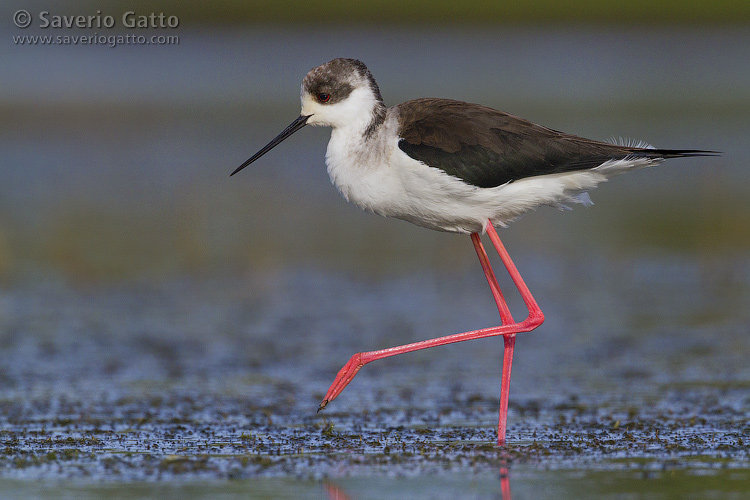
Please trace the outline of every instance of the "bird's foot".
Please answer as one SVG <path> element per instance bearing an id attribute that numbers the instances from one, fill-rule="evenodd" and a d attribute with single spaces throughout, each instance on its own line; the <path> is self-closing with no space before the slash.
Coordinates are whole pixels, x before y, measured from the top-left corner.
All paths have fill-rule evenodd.
<path id="1" fill-rule="evenodd" d="M 328 390 L 317 411 L 319 412 L 325 408 L 329 402 L 336 398 L 352 380 L 365 363 L 362 359 L 362 353 L 357 353 L 350 358 L 350 359 L 338 373 L 334 381 Z"/>

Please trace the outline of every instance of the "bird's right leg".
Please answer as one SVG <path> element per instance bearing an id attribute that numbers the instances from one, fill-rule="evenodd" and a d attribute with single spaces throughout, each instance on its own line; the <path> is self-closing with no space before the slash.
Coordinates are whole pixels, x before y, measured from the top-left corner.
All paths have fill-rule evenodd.
<path id="1" fill-rule="evenodd" d="M 518 289 L 529 312 L 528 317 L 520 323 L 514 322 L 496 279 L 478 234 L 471 235 L 479 259 L 497 305 L 503 324 L 499 326 L 461 333 L 381 350 L 356 353 L 338 373 L 320 405 L 318 411 L 326 407 L 328 403 L 338 396 L 365 364 L 383 358 L 436 346 L 492 336 L 503 335 L 505 343 L 498 440 L 498 444 L 504 444 L 505 434 L 505 423 L 507 416 L 507 398 L 509 387 L 513 351 L 516 333 L 527 332 L 536 328 L 544 321 L 544 317 L 538 305 L 525 284 L 508 253 L 491 224 L 487 228 L 488 235 L 514 283 Z"/>

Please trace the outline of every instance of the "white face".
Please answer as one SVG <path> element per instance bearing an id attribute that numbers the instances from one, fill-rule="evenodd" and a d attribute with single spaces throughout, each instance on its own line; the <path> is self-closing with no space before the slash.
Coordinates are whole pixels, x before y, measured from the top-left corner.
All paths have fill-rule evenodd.
<path id="1" fill-rule="evenodd" d="M 308 93 L 303 92 L 301 96 L 301 115 L 306 116 L 311 116 L 308 120 L 308 124 L 313 125 L 330 125 L 330 123 L 325 121 L 325 117 L 327 110 L 330 112 L 331 105 L 326 106 L 315 97 Z"/>
<path id="2" fill-rule="evenodd" d="M 375 95 L 368 86 L 360 86 L 355 88 L 344 97 L 336 100 L 335 95 L 325 93 L 314 95 L 303 91 L 301 98 L 301 115 L 310 116 L 307 122 L 310 125 L 330 126 L 335 128 L 342 127 L 355 127 L 366 126 L 371 122 L 373 110 L 378 103 Z"/>

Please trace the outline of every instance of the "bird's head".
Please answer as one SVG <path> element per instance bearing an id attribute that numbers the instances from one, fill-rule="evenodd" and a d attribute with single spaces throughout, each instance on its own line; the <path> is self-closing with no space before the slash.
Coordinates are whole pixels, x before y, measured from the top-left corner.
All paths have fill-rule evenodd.
<path id="1" fill-rule="evenodd" d="M 363 132 L 374 123 L 380 123 L 385 115 L 385 107 L 378 86 L 369 70 L 361 60 L 338 58 L 312 69 L 304 78 L 301 89 L 301 114 L 280 134 L 234 171 L 232 176 L 262 156 L 306 124 L 335 127 L 353 127 Z"/>
<path id="2" fill-rule="evenodd" d="M 301 89 L 301 115 L 308 116 L 307 124 L 336 127 L 353 126 L 360 124 L 367 126 L 371 121 L 374 113 L 384 108 L 380 91 L 371 73 L 361 61 L 353 59 L 338 58 L 312 69 L 304 78 Z"/>

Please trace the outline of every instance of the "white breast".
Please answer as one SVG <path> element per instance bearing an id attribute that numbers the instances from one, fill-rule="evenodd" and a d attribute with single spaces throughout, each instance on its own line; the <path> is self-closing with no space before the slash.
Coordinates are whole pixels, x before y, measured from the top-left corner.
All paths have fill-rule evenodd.
<path id="1" fill-rule="evenodd" d="M 394 149 L 398 149 L 395 141 L 388 141 L 387 136 L 388 126 L 384 123 L 373 136 L 363 140 L 362 133 L 346 128 L 334 128 L 327 148 L 326 159 L 327 169 L 330 179 L 345 199 L 368 211 L 385 216 L 393 216 L 394 205 L 398 204 L 398 200 L 403 199 L 405 193 L 391 162 Z"/>
<path id="2" fill-rule="evenodd" d="M 394 120 L 388 120 L 366 141 L 361 132 L 342 127 L 334 129 L 327 149 L 326 160 L 330 179 L 345 198 L 363 209 L 380 215 L 399 218 L 430 229 L 460 233 L 483 232 L 489 220 L 494 225 L 506 225 L 522 214 L 542 205 L 562 207 L 567 203 L 591 204 L 589 197 L 581 195 L 615 174 L 656 163 L 652 160 L 642 159 L 610 161 L 594 169 L 531 177 L 492 188 L 479 188 L 411 158 L 399 149 Z"/>

